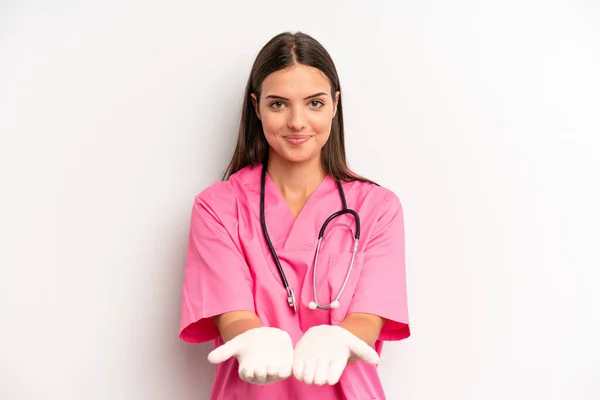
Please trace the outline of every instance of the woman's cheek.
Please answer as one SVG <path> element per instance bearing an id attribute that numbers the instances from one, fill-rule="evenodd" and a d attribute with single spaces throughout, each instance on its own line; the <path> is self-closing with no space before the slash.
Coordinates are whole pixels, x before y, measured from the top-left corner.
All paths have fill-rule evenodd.
<path id="1" fill-rule="evenodd" d="M 281 119 L 282 120 L 281 116 L 279 116 L 271 115 L 263 119 L 263 130 L 269 135 L 276 136 L 280 130 L 282 123 Z"/>

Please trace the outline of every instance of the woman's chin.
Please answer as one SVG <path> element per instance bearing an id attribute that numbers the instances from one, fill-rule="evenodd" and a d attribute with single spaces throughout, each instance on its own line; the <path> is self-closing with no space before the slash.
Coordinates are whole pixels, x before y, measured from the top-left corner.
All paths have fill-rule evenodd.
<path id="1" fill-rule="evenodd" d="M 301 151 L 294 150 L 290 151 L 286 149 L 283 154 L 280 154 L 280 157 L 284 159 L 287 163 L 300 164 L 309 163 L 313 161 L 320 156 L 317 153 L 316 155 L 311 152 Z"/>

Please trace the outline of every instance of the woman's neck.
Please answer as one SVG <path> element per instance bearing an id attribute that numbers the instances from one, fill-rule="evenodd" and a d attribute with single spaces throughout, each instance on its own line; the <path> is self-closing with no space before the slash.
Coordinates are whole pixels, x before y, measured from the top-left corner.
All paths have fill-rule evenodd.
<path id="1" fill-rule="evenodd" d="M 303 163 L 295 163 L 285 160 L 280 157 L 272 156 L 269 160 L 267 171 L 271 179 L 279 190 L 283 197 L 288 201 L 294 202 L 306 200 L 324 179 L 325 175 L 318 157 Z"/>

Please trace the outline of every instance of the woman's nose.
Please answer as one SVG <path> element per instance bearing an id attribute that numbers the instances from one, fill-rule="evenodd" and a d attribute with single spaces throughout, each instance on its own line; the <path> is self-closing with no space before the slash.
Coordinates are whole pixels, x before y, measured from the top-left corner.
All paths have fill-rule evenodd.
<path id="1" fill-rule="evenodd" d="M 292 108 L 288 120 L 288 128 L 299 131 L 306 127 L 306 119 L 305 110 L 296 108 Z"/>

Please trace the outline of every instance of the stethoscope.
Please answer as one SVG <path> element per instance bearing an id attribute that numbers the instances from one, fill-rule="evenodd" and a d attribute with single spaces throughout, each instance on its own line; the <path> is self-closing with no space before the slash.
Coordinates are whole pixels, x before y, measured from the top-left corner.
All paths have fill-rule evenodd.
<path id="1" fill-rule="evenodd" d="M 342 204 L 342 209 L 334 213 L 328 217 L 322 226 L 319 233 L 313 266 L 313 280 L 314 300 L 308 303 L 309 309 L 320 309 L 325 310 L 338 308 L 340 299 L 346 286 L 352 271 L 360 237 L 360 218 L 356 211 L 347 208 L 345 195 L 340 181 L 336 179 L 336 182 Z M 343 283 L 335 299 L 329 305 L 323 305 L 318 301 L 317 284 L 317 268 L 320 249 L 325 230 L 330 222 L 342 214 L 350 214 L 354 217 L 355 223 L 355 233 L 351 261 Z M 277 255 L 269 237 L 266 225 L 265 214 L 265 184 L 267 168 L 263 162 L 261 180 L 260 209 L 260 216 L 263 233 L 273 259 L 276 265 L 284 287 L 286 289 L 288 305 L 298 314 L 298 310 L 294 293 L 289 285 Z"/>

